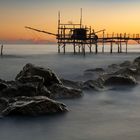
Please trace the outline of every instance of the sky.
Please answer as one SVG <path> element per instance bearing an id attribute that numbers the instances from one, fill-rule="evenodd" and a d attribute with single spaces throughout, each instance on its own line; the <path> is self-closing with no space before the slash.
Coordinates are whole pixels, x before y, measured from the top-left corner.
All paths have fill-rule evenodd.
<path id="1" fill-rule="evenodd" d="M 30 31 L 24 28 L 24 26 L 30 26 L 39 29 L 44 30 L 55 33 L 57 32 L 57 23 L 58 11 L 61 11 L 61 20 L 63 23 L 67 23 L 70 21 L 74 22 L 79 23 L 80 13 L 80 8 L 84 9 L 83 10 L 83 24 L 91 27 L 95 29 L 95 31 L 102 29 L 106 29 L 106 33 L 129 33 L 131 34 L 136 33 L 140 33 L 140 0 L 0 0 L 0 42 L 8 43 L 12 42 L 17 43 L 30 43 L 34 42 L 39 43 L 51 43 L 56 42 L 55 37 L 45 34 L 38 33 L 33 31 Z"/>

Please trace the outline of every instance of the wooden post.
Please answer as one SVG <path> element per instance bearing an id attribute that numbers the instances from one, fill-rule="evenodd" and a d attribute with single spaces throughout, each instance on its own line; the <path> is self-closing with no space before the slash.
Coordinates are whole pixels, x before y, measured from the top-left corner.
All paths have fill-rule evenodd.
<path id="1" fill-rule="evenodd" d="M 102 49 L 102 53 L 104 53 L 104 42 L 105 32 L 103 30 L 103 35 L 102 46 L 103 44 Z"/>
<path id="2" fill-rule="evenodd" d="M 80 54 L 80 46 L 78 46 L 78 51 Z"/>
<path id="3" fill-rule="evenodd" d="M 91 32 L 91 25 L 90 28 L 90 36 L 89 34 L 90 41 L 89 50 L 90 48 L 90 53 L 92 53 L 92 45 Z"/>
<path id="4" fill-rule="evenodd" d="M 1 56 L 3 56 L 3 43 L 1 46 Z"/>
<path id="5" fill-rule="evenodd" d="M 76 49 L 75 46 L 76 48 L 75 39 L 74 42 L 73 47 L 74 51 L 74 55 L 76 53 Z"/>
<path id="6" fill-rule="evenodd" d="M 118 50 L 118 54 L 119 52 L 119 36 L 117 32 L 117 40 Z"/>
<path id="7" fill-rule="evenodd" d="M 114 52 L 113 51 L 113 43 L 114 31 L 112 34 L 112 37 L 110 49 L 110 53 Z"/>
<path id="8" fill-rule="evenodd" d="M 126 41 L 126 53 L 127 53 L 128 41 Z"/>
<path id="9" fill-rule="evenodd" d="M 60 53 L 60 44 L 58 42 L 58 53 Z"/>
<path id="10" fill-rule="evenodd" d="M 126 44 L 126 54 L 127 52 L 127 44 L 128 42 L 126 33 L 124 33 L 124 40 Z"/>
<path id="11" fill-rule="evenodd" d="M 78 48 L 79 46 L 79 54 L 80 52 L 81 46 L 79 44 Z"/>
<path id="12" fill-rule="evenodd" d="M 122 53 L 122 42 L 120 40 L 120 53 Z"/>
<path id="13" fill-rule="evenodd" d="M 85 44 L 80 45 L 82 46 L 82 52 L 85 57 Z"/>
<path id="14" fill-rule="evenodd" d="M 64 46 L 63 44 L 64 53 L 65 55 L 65 48 L 66 44 L 65 41 L 67 40 L 64 40 Z M 65 29 L 66 31 L 65 27 L 65 25 L 63 29 L 63 35 L 65 39 Z"/>
<path id="15" fill-rule="evenodd" d="M 110 52 L 112 55 L 113 47 L 113 42 L 111 40 Z"/>
<path id="16" fill-rule="evenodd" d="M 122 53 L 122 34 L 120 34 L 120 53 Z"/>
<path id="17" fill-rule="evenodd" d="M 119 45 L 120 45 L 118 41 L 118 52 L 119 54 L 120 52 L 120 46 Z"/>
<path id="18" fill-rule="evenodd" d="M 90 45 L 89 50 L 90 48 L 90 53 L 92 53 L 92 45 Z"/>
<path id="19" fill-rule="evenodd" d="M 58 32 L 57 30 L 58 34 L 58 53 L 60 53 L 60 42 L 59 44 L 60 40 L 59 37 L 60 39 L 60 21 L 61 23 L 60 18 L 60 10 L 58 13 Z"/>
<path id="20" fill-rule="evenodd" d="M 84 50 L 83 51 L 85 57 L 85 45 L 84 43 L 83 48 Z"/>
<path id="21" fill-rule="evenodd" d="M 95 54 L 99 53 L 98 52 L 98 46 L 96 41 L 95 46 Z"/>
<path id="22" fill-rule="evenodd" d="M 65 46 L 66 46 L 64 42 L 63 48 L 63 52 L 65 55 Z"/>

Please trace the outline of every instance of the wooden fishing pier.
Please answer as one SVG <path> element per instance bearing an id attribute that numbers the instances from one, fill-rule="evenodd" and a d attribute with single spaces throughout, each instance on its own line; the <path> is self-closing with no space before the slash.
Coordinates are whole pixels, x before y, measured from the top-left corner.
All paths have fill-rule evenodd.
<path id="1" fill-rule="evenodd" d="M 135 34 L 131 35 L 126 33 L 122 34 L 123 33 L 113 34 L 115 33 L 109 34 L 105 34 L 105 29 L 97 31 L 96 31 L 90 27 L 84 26 L 82 23 L 82 10 L 81 8 L 80 22 L 78 23 L 61 23 L 61 16 L 59 11 L 58 16 L 58 24 L 57 33 L 53 33 L 46 31 L 36 29 L 31 27 L 27 27 L 27 25 L 25 28 L 39 32 L 55 36 L 57 40 L 58 46 L 58 53 L 62 53 L 61 52 L 65 54 L 67 45 L 71 45 L 73 48 L 73 52 L 74 54 L 81 53 L 84 55 L 86 54 L 86 48 L 89 48 L 89 51 L 90 53 L 95 52 L 96 55 L 98 52 L 98 45 L 101 44 L 102 44 L 102 52 L 104 53 L 105 44 L 110 44 L 110 53 L 113 53 L 113 46 L 114 44 L 118 46 L 118 53 L 122 53 L 122 48 L 125 47 L 125 52 L 126 54 L 128 51 L 128 41 L 132 40 L 139 44 L 140 44 L 140 34 Z M 94 46 L 94 51 L 93 49 Z M 125 43 L 125 46 L 124 45 Z"/>

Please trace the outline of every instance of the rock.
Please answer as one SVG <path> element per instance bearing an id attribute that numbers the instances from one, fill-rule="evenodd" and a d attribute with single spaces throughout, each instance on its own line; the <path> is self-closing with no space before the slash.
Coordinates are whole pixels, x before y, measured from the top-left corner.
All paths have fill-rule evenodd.
<path id="1" fill-rule="evenodd" d="M 2 116 L 2 114 L 3 110 L 4 110 L 8 107 L 8 103 L 9 103 L 7 99 L 5 98 L 0 98 L 0 116 Z"/>
<path id="2" fill-rule="evenodd" d="M 70 87 L 73 88 L 81 89 L 83 85 L 83 82 L 79 81 L 78 82 L 76 81 L 72 81 L 64 79 L 61 79 L 62 82 L 64 86 Z"/>
<path id="3" fill-rule="evenodd" d="M 125 61 L 119 65 L 121 66 L 119 67 L 129 67 L 133 64 L 132 63 L 131 61 Z"/>
<path id="4" fill-rule="evenodd" d="M 4 89 L 8 88 L 8 85 L 6 83 L 2 82 L 0 82 L 0 91 L 4 90 Z"/>
<path id="5" fill-rule="evenodd" d="M 53 114 L 60 113 L 68 111 L 65 105 L 61 103 L 57 102 L 46 97 L 40 96 L 36 96 L 38 97 L 21 97 L 13 98 L 6 108 L 7 109 L 3 110 L 1 114 L 5 116 L 6 115 L 32 115 L 30 116 L 42 115 Z"/>
<path id="6" fill-rule="evenodd" d="M 96 68 L 94 69 L 88 69 L 84 71 L 84 76 L 85 78 L 83 79 L 89 80 L 93 79 L 97 79 L 102 75 L 106 73 L 104 69 L 100 68 Z"/>
<path id="7" fill-rule="evenodd" d="M 0 97 L 10 98 L 13 97 L 20 96 L 19 92 L 18 92 L 17 88 L 13 87 L 9 87 L 5 89 L 0 92 Z"/>
<path id="8" fill-rule="evenodd" d="M 122 68 L 118 70 L 113 73 L 110 74 L 112 75 L 116 75 L 129 76 L 133 76 L 135 79 L 140 80 L 140 67 L 137 66 L 132 64 L 131 66 L 126 67 L 122 67 Z"/>
<path id="9" fill-rule="evenodd" d="M 38 96 L 45 96 L 50 98 L 51 96 L 51 92 L 44 86 L 40 88 L 38 92 Z"/>
<path id="10" fill-rule="evenodd" d="M 139 72 L 137 69 L 138 68 L 133 67 L 129 67 L 127 68 L 123 68 L 119 70 L 112 74 L 115 75 L 127 75 L 134 76 L 140 73 Z"/>
<path id="11" fill-rule="evenodd" d="M 43 85 L 44 83 L 44 78 L 36 75 L 32 76 L 23 76 L 19 77 L 17 81 L 21 83 L 33 83 L 37 85 Z"/>
<path id="12" fill-rule="evenodd" d="M 97 68 L 93 69 L 88 69 L 83 72 L 95 72 L 104 73 L 106 71 L 102 68 Z"/>
<path id="13" fill-rule="evenodd" d="M 30 97 L 35 96 L 45 96 L 50 97 L 50 91 L 48 91 L 46 87 L 42 86 L 43 87 L 39 87 L 34 84 L 30 83 L 23 83 L 25 84 L 21 83 L 11 81 L 13 82 L 11 83 L 9 82 L 7 83 L 8 87 L 2 90 L 0 94 L 0 97 L 4 97 L 8 98 L 20 96 L 26 96 Z"/>
<path id="14" fill-rule="evenodd" d="M 44 85 L 44 78 L 36 75 L 34 76 L 30 76 L 24 77 L 24 76 L 19 78 L 18 81 L 18 82 L 22 83 L 18 86 L 18 89 L 24 92 L 24 89 L 26 92 L 26 88 L 30 93 L 30 90 L 28 90 L 28 86 L 29 86 L 33 87 L 35 91 L 34 92 L 35 95 L 30 94 L 30 96 L 45 96 L 50 97 L 50 92 Z M 24 95 L 26 94 L 22 95 L 22 96 L 26 96 Z"/>
<path id="15" fill-rule="evenodd" d="M 51 91 L 51 98 L 56 99 L 65 99 L 74 98 L 78 98 L 82 96 L 82 91 L 79 89 L 72 88 L 57 84 L 55 84 L 51 86 L 49 90 Z"/>
<path id="16" fill-rule="evenodd" d="M 134 60 L 133 64 L 138 65 L 139 67 L 140 63 L 140 57 L 138 57 L 135 59 Z"/>
<path id="17" fill-rule="evenodd" d="M 114 73 L 115 72 L 121 69 L 121 67 L 119 65 L 115 64 L 111 64 L 111 66 L 110 64 L 106 70 L 108 74 Z"/>
<path id="18" fill-rule="evenodd" d="M 35 66 L 32 64 L 26 64 L 23 68 L 23 70 L 17 75 L 15 79 L 17 80 L 15 81 L 22 81 L 20 80 L 26 78 L 24 77 L 38 76 L 44 79 L 44 85 L 47 87 L 52 86 L 54 84 L 62 84 L 58 77 L 57 76 L 54 72 L 51 71 L 53 70 L 43 68 L 41 67 Z"/>
<path id="19" fill-rule="evenodd" d="M 111 76 L 106 79 L 105 78 L 104 84 L 107 85 L 136 85 L 137 83 L 136 79 L 134 77 L 130 76 L 115 75 L 114 75 Z"/>
<path id="20" fill-rule="evenodd" d="M 8 98 L 12 97 L 14 97 L 12 96 L 17 94 L 17 89 L 16 82 L 12 81 L 3 81 L 2 80 L 1 85 L 3 85 L 4 88 L 1 88 L 0 93 L 0 98 L 3 97 L 10 97 Z"/>
<path id="21" fill-rule="evenodd" d="M 50 97 L 50 91 L 46 90 L 48 89 L 44 87 L 36 88 L 33 84 L 29 84 L 27 83 L 28 84 L 23 84 L 18 86 L 18 91 L 20 96 L 31 96 L 29 97 L 36 96 L 45 96 Z"/>
<path id="22" fill-rule="evenodd" d="M 93 89 L 97 91 L 100 91 L 105 89 L 104 85 L 101 83 L 103 83 L 100 77 L 99 79 L 95 80 L 89 80 L 85 82 L 84 81 L 83 88 L 84 89 Z"/>

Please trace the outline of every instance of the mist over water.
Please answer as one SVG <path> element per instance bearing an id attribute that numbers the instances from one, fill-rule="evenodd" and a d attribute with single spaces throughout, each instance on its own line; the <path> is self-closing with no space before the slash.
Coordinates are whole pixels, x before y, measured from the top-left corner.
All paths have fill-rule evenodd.
<path id="1" fill-rule="evenodd" d="M 0 140 L 67 140 L 123 140 L 139 140 L 140 138 L 140 85 L 135 87 L 129 87 L 119 88 L 115 90 L 110 90 L 101 92 L 97 92 L 92 90 L 84 92 L 84 96 L 79 99 L 63 100 L 59 100 L 65 103 L 68 107 L 70 111 L 68 113 L 59 115 L 52 116 L 34 117 L 36 118 L 28 117 L 8 117 L 0 120 Z M 57 54 L 57 49 L 56 45 L 4 45 L 4 54 L 3 58 L 0 58 L 0 78 L 7 80 L 11 80 L 15 78 L 16 75 L 22 68 L 26 63 L 31 63 L 45 67 L 49 67 L 57 73 L 59 77 L 67 79 L 71 79 L 76 81 L 81 79 L 83 75 L 84 70 L 94 68 L 100 67 L 105 68 L 110 64 L 117 63 L 121 63 L 126 60 L 132 60 L 138 56 L 139 56 L 140 50 L 138 45 L 130 45 L 128 49 L 129 53 L 124 55 L 124 53 L 120 54 L 115 53 L 111 54 L 107 53 L 103 54 L 100 53 L 96 55 L 87 53 L 85 57 L 82 55 L 74 55 L 70 52 L 72 48 L 66 48 L 69 52 L 65 55 L 61 54 Z M 109 52 L 109 46 L 106 46 L 106 51 Z M 113 50 L 117 53 L 117 47 Z"/>

